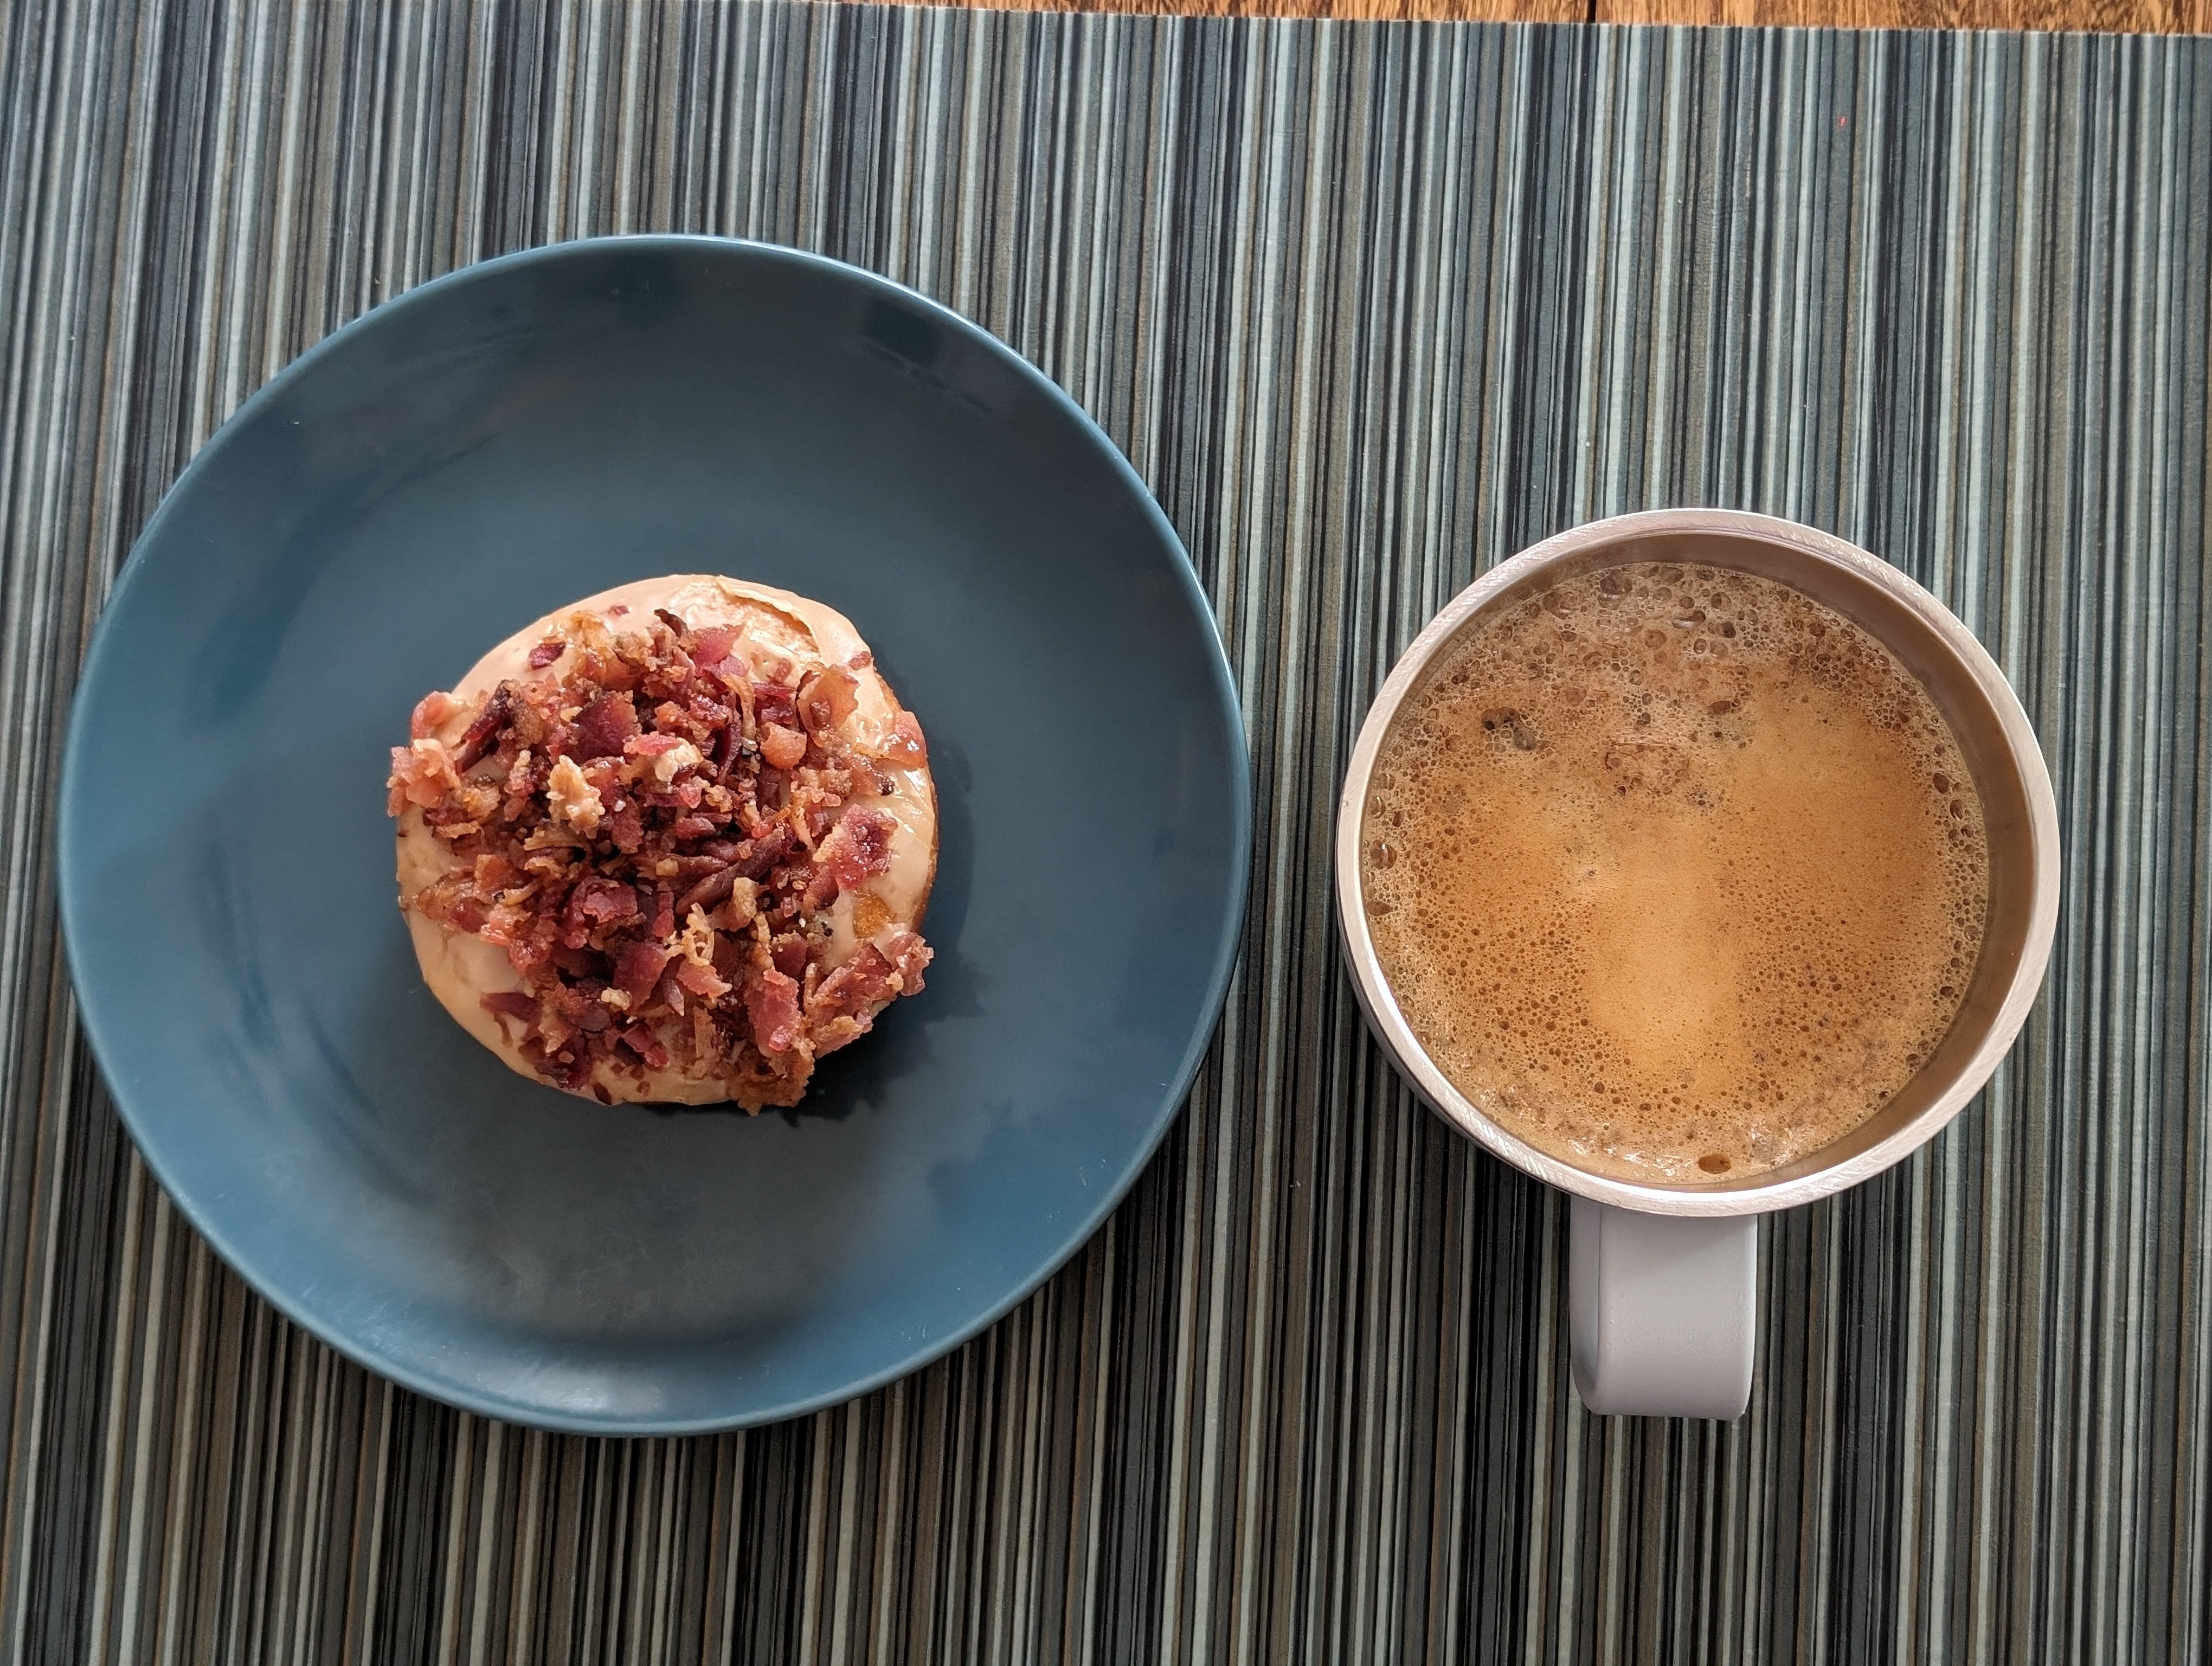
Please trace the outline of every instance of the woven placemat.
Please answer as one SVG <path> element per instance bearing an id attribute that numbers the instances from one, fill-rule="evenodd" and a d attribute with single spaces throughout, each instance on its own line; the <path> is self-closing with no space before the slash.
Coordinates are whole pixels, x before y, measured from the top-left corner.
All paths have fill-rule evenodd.
<path id="1" fill-rule="evenodd" d="M 13 1661 L 538 1661 L 2203 1658 L 2212 1536 L 2212 1087 L 2208 1087 L 2208 331 L 2212 283 L 2212 42 L 1212 22 L 738 5 L 76 3 L 0 10 L 0 539 L 5 1124 L 0 1124 L 0 1657 Z M 908 282 L 981 321 L 1060 380 L 1126 449 L 1179 527 L 1219 611 L 1254 741 L 1259 830 L 1244 964 L 1190 1109 L 1112 1224 L 1030 1303 L 940 1365 L 844 1408 L 741 1436 L 628 1443 L 554 1437 L 469 1418 L 374 1379 L 276 1317 L 176 1219 L 121 1134 L 76 1031 L 55 932 L 52 803 L 73 674 L 107 582 L 162 491 L 224 415 L 298 351 L 387 295 L 480 256 L 576 234 L 647 228 L 732 232 L 819 249 Z M 1376 1057 L 1336 961 L 1327 864 L 1333 793 L 1358 718 L 1398 648 L 1476 570 L 1575 520 L 1672 502 L 1752 507 L 1860 540 L 1926 582 L 1980 633 L 2017 685 L 2051 755 L 2066 848 L 2064 911 L 2047 995 L 1983 1102 L 1915 1160 L 1844 1198 L 1771 1223 L 1759 1387 L 1736 1426 L 1590 1419 L 1565 1383 L 1560 1202 L 1445 1130 Z"/>

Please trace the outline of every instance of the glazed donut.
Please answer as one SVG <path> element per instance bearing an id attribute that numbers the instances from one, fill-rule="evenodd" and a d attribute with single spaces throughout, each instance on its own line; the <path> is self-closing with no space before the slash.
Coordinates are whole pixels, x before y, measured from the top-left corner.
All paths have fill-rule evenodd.
<path id="1" fill-rule="evenodd" d="M 817 1059 L 863 1035 L 890 1000 L 918 992 L 932 952 L 918 933 L 937 862 L 936 804 L 924 737 L 842 614 L 783 591 L 708 575 L 635 581 L 560 609 L 492 648 L 450 692 L 432 692 L 415 707 L 408 745 L 393 749 L 388 806 L 396 818 L 398 896 L 426 984 L 458 1023 L 519 1073 L 601 1102 L 737 1103 L 750 1111 L 799 1103 Z"/>

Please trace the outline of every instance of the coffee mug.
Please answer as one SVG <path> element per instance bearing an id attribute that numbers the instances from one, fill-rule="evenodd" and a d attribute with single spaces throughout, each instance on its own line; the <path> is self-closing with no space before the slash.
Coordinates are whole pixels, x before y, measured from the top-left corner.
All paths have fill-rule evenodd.
<path id="1" fill-rule="evenodd" d="M 1340 802 L 1335 850 L 1339 922 L 1356 989 L 1370 1025 L 1423 1100 L 1493 1154 L 1570 1195 L 1570 1338 L 1574 1383 L 1586 1407 L 1597 1413 L 1735 1419 L 1748 1403 L 1757 1327 L 1757 1216 L 1832 1195 L 1877 1175 L 1936 1136 L 1982 1088 L 2016 1037 L 2039 989 L 2055 933 L 2061 865 L 2055 801 L 2044 758 L 2023 709 L 1996 665 L 1963 623 L 1918 585 L 1865 550 L 1812 528 L 1759 514 L 1708 509 L 1670 509 L 1622 516 L 1572 528 L 1508 560 L 1461 593 L 1409 646 L 1374 700 L 1353 751 Z M 1984 809 L 1990 885 L 1981 953 L 1957 1015 L 1943 1041 L 1887 1106 L 1828 1146 L 1743 1180 L 1679 1185 L 1644 1184 L 1583 1170 L 1531 1146 L 1486 1115 L 1457 1090 L 1422 1049 L 1385 982 L 1370 933 L 1359 858 L 1371 773 L 1393 720 L 1445 648 L 1480 622 L 1560 582 L 1625 562 L 1695 563 L 1742 571 L 1782 583 L 1854 622 L 1884 645 L 1928 692 L 1954 734 Z"/>

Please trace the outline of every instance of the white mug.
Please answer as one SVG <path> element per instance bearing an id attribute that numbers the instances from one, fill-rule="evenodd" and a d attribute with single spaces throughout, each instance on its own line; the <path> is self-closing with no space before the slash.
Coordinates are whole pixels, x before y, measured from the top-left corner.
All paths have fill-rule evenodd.
<path id="1" fill-rule="evenodd" d="M 1570 1336 L 1574 1381 L 1585 1406 L 1598 1413 L 1735 1419 L 1748 1404 L 1757 1325 L 1757 1215 L 1839 1193 L 1899 1162 L 1947 1126 L 1985 1083 L 2020 1031 L 2041 984 L 2057 926 L 2060 862 L 2056 806 L 2045 761 L 2026 714 L 1998 667 L 1966 628 L 1927 592 L 1887 564 L 1846 542 L 1796 523 L 1739 512 L 1677 508 L 1616 517 L 1564 532 L 1499 565 L 1458 595 L 1412 643 L 1377 694 L 1353 751 L 1340 802 L 1335 849 L 1339 922 L 1357 991 L 1371 1027 L 1428 1105 L 1496 1156 L 1571 1194 Z M 1687 1185 L 1642 1184 L 1583 1170 L 1534 1148 L 1491 1119 L 1454 1087 L 1417 1041 L 1382 976 L 1368 928 L 1359 857 L 1371 770 L 1394 717 L 1446 646 L 1481 620 L 1561 581 L 1631 562 L 1692 562 L 1757 574 L 1789 587 L 1852 620 L 1887 647 L 1929 692 L 1956 738 L 1984 808 L 1990 882 L 1981 954 L 1956 1019 L 1936 1052 L 1884 1109 L 1827 1147 L 1747 1179 Z"/>

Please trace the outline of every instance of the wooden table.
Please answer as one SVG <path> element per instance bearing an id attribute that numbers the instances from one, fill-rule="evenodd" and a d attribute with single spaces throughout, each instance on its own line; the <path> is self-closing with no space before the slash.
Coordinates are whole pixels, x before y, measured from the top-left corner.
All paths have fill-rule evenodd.
<path id="1" fill-rule="evenodd" d="M 1142 14 L 1363 19 L 1791 26 L 1876 28 L 2033 30 L 2196 33 L 2212 32 L 2212 0 L 1030 0 L 1027 9 Z"/>

